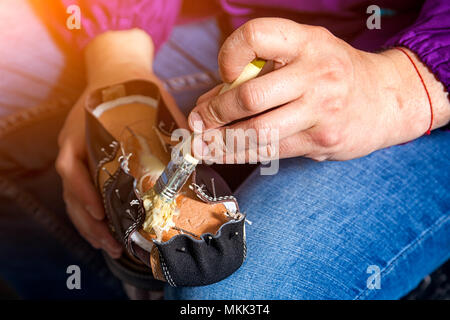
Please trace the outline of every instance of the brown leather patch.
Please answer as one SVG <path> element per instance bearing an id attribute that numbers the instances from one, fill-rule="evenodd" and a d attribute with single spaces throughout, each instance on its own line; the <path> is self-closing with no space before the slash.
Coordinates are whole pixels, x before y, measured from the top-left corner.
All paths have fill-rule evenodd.
<path id="1" fill-rule="evenodd" d="M 155 279 L 163 281 L 166 281 L 162 271 L 160 262 L 159 257 L 159 252 L 158 247 L 154 246 L 151 251 L 150 258 L 150 263 L 153 275 Z"/>

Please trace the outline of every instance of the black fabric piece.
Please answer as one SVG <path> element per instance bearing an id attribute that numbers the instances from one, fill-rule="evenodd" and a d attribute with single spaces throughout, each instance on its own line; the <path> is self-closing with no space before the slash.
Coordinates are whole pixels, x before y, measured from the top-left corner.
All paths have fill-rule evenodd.
<path id="1" fill-rule="evenodd" d="M 231 221 L 223 225 L 216 236 L 207 233 L 202 235 L 201 240 L 196 240 L 187 235 L 178 235 L 163 244 L 155 241 L 160 253 L 160 261 L 164 275 L 168 283 L 173 286 L 198 286 L 211 284 L 222 280 L 230 275 L 240 267 L 245 258 L 244 223 L 245 219 L 244 217 L 236 221 Z"/>

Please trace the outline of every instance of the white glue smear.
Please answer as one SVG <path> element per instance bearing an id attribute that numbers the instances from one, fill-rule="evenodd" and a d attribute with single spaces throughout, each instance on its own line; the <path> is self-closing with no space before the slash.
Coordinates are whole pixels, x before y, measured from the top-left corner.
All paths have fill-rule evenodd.
<path id="1" fill-rule="evenodd" d="M 173 219 L 179 212 L 176 205 L 176 199 L 168 202 L 159 195 L 155 193 L 156 192 L 152 189 L 142 197 L 143 200 L 144 208 L 146 212 L 146 217 L 143 226 L 143 230 L 150 233 L 154 233 L 158 241 L 161 241 L 163 233 L 171 228 L 175 226 Z"/>

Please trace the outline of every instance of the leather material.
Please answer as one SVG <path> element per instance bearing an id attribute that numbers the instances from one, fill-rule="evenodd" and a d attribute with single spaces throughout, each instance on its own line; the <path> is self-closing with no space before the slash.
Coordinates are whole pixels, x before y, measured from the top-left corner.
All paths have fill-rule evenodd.
<path id="1" fill-rule="evenodd" d="M 121 242 L 125 245 L 127 249 L 132 250 L 129 242 L 131 233 L 135 231 L 142 223 L 144 218 L 144 211 L 141 203 L 134 191 L 134 178 L 126 173 L 120 167 L 116 172 L 104 185 L 102 194 L 106 201 L 104 202 L 105 210 L 107 216 L 112 225 L 114 233 L 119 242 Z"/>
<path id="2" fill-rule="evenodd" d="M 123 263 L 123 268 L 145 268 L 157 279 L 165 280 L 171 285 L 193 286 L 210 284 L 229 276 L 242 264 L 246 254 L 244 228 L 245 216 L 239 212 L 237 203 L 225 181 L 211 167 L 199 165 L 183 190 L 183 194 L 177 197 L 178 215 L 174 217 L 175 227 L 164 233 L 161 241 L 156 241 L 155 236 L 141 229 L 146 214 L 137 190 L 136 160 L 124 161 L 124 143 L 130 147 L 135 147 L 130 140 L 135 134 L 130 130 L 129 138 L 124 138 L 123 130 L 142 118 L 145 123 L 145 136 L 150 148 L 166 165 L 169 158 L 166 147 L 170 142 L 169 136 L 174 129 L 185 125 L 185 120 L 173 104 L 167 103 L 166 94 L 156 84 L 142 80 L 136 80 L 117 85 L 117 88 L 102 88 L 89 95 L 86 105 L 86 135 L 91 172 L 104 202 L 105 211 L 112 233 L 126 248 L 127 256 L 113 263 Z M 158 102 L 156 111 L 136 103 L 122 105 L 111 111 L 105 111 L 103 115 L 94 114 L 96 106 L 122 96 L 141 95 L 153 98 Z M 152 184 L 147 181 L 143 191 L 149 189 Z M 141 153 L 140 149 L 134 149 L 134 153 Z M 154 122 L 153 129 L 149 129 Z"/>
<path id="3" fill-rule="evenodd" d="M 98 168 L 99 164 L 101 165 L 102 161 L 105 161 L 105 155 L 110 155 L 112 159 L 106 161 L 108 162 L 112 160 L 115 156 L 116 150 L 111 146 L 115 141 L 113 137 L 108 133 L 94 116 L 90 112 L 86 112 L 86 136 L 89 137 L 86 144 L 87 148 L 89 163 L 89 167 L 92 175 L 97 186 L 98 186 Z"/>

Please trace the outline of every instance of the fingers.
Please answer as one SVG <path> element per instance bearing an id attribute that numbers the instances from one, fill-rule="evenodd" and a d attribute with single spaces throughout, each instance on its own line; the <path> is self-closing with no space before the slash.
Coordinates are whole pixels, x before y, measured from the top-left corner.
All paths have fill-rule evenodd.
<path id="1" fill-rule="evenodd" d="M 205 129 L 217 128 L 233 121 L 258 114 L 265 111 L 289 102 L 298 98 L 304 93 L 309 77 L 300 75 L 297 67 L 290 65 L 244 83 L 237 87 L 217 96 L 212 95 L 217 91 L 217 87 L 200 98 L 199 103 L 192 111 L 189 117 L 189 124 L 192 130 L 197 131 Z"/>
<path id="2" fill-rule="evenodd" d="M 269 109 L 286 103 L 299 97 L 304 91 L 304 87 L 307 80 L 304 75 L 300 75 L 297 68 L 284 67 L 278 69 L 258 78 L 245 82 L 240 86 L 214 98 L 214 93 L 220 91 L 217 87 L 200 98 L 197 106 L 191 113 L 189 117 L 189 124 L 192 130 L 197 131 L 219 127 L 236 120 L 257 114 Z M 298 61 L 299 53 L 307 44 L 313 27 L 298 24 L 292 21 L 278 18 L 262 18 L 250 21 L 234 32 L 224 43 L 219 54 L 219 66 L 222 78 L 226 82 L 231 82 L 237 78 L 247 64 L 257 57 L 259 58 L 273 61 L 277 67 Z"/>
<path id="3" fill-rule="evenodd" d="M 280 140 L 310 128 L 317 122 L 317 116 L 314 111 L 314 107 L 309 105 L 304 105 L 302 99 L 298 99 L 285 105 L 262 114 L 226 127 L 219 129 L 225 138 L 228 129 L 237 132 L 254 132 L 258 139 L 258 145 L 262 147 L 273 142 L 274 137 Z M 277 131 L 274 135 L 273 131 Z"/>
<path id="4" fill-rule="evenodd" d="M 84 139 L 80 139 L 77 135 L 73 134 L 63 141 L 56 163 L 56 168 L 63 181 L 64 197 L 68 214 L 76 228 L 85 239 L 95 248 L 101 248 L 107 252 L 112 258 L 119 258 L 122 251 L 122 247 L 112 236 L 104 220 L 105 216 L 99 195 L 94 187 L 87 168 L 83 160 L 85 157 L 85 147 L 83 143 Z"/>
<path id="5" fill-rule="evenodd" d="M 56 164 L 57 170 L 63 181 L 65 190 L 69 190 L 78 200 L 83 205 L 85 210 L 94 218 L 97 220 L 102 220 L 105 216 L 101 201 L 93 185 L 89 172 L 77 153 L 73 144 L 67 143 L 61 148 Z"/>
<path id="6" fill-rule="evenodd" d="M 292 156 L 310 155 L 317 143 L 310 137 L 317 120 L 312 107 L 302 106 L 296 101 L 267 113 L 233 125 L 229 127 L 208 130 L 194 138 L 202 141 L 196 144 L 203 147 L 196 149 L 198 159 L 202 159 L 208 163 L 253 163 Z"/>
<path id="7" fill-rule="evenodd" d="M 267 60 L 272 60 L 278 65 L 284 65 L 295 59 L 299 55 L 299 51 L 307 44 L 309 37 L 309 32 L 312 27 L 298 24 L 290 20 L 277 18 L 260 18 L 249 21 L 232 33 L 225 41 L 219 53 L 219 67 L 222 78 L 225 82 L 232 82 L 237 78 L 245 66 L 256 57 Z"/>
<path id="8" fill-rule="evenodd" d="M 279 140 L 273 139 L 270 143 L 258 145 L 245 149 L 241 149 L 236 152 L 227 153 L 219 152 L 215 152 L 214 156 L 209 155 L 207 161 L 210 162 L 231 164 L 244 163 L 254 163 L 300 156 L 306 156 L 318 160 L 325 160 L 319 156 L 321 149 L 314 141 L 311 137 L 309 128 L 309 130 L 299 132 Z"/>
<path id="9" fill-rule="evenodd" d="M 64 198 L 69 216 L 80 234 L 94 247 L 103 249 L 113 258 L 119 258 L 123 249 L 118 242 L 113 238 L 107 226 L 105 221 L 99 221 L 93 218 L 83 207 L 75 196 L 66 192 Z"/>
<path id="10" fill-rule="evenodd" d="M 209 101 L 212 98 L 218 95 L 220 91 L 224 84 L 220 84 L 215 87 L 202 95 L 197 99 L 196 105 L 198 105 L 203 102 L 205 101 Z"/>
<path id="11" fill-rule="evenodd" d="M 311 137 L 310 132 L 311 129 L 302 131 L 280 140 L 279 143 L 279 159 L 288 158 L 302 156 L 310 157 L 317 153 L 318 149 L 317 145 L 315 143 Z"/>
<path id="12" fill-rule="evenodd" d="M 102 205 L 99 197 L 94 187 L 89 173 L 84 162 L 86 158 L 86 150 L 84 130 L 84 110 L 82 106 L 87 90 L 80 98 L 70 113 L 67 119 L 58 141 L 60 149 L 56 163 L 56 169 L 63 181 L 65 189 L 69 189 L 85 207 L 84 209 L 88 211 L 96 220 L 101 220 L 105 217 Z"/>

